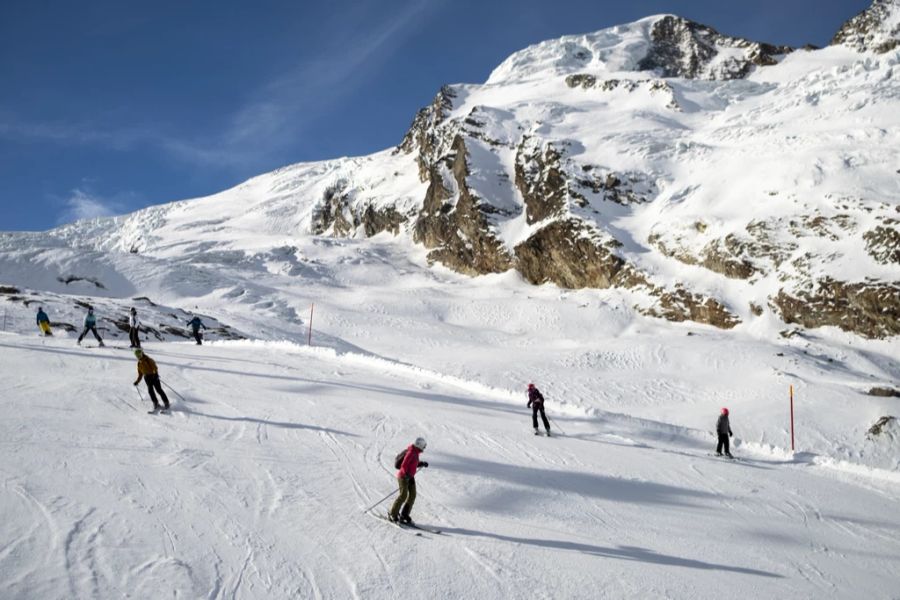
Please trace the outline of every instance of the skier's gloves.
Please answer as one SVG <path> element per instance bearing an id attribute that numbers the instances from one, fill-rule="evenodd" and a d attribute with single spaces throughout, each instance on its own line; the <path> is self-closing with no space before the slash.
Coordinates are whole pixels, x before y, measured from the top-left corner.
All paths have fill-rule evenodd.
<path id="1" fill-rule="evenodd" d="M 137 386 L 139 383 L 139 381 L 137 381 L 132 384 L 135 386 Z"/>
<path id="2" fill-rule="evenodd" d="M 427 468 L 429 466 L 428 462 L 420 462 L 419 465 L 419 467 L 423 468 Z"/>

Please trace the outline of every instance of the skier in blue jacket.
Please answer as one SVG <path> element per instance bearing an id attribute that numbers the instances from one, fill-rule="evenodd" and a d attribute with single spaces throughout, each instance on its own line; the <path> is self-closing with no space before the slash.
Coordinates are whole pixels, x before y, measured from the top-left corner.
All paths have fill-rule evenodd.
<path id="1" fill-rule="evenodd" d="M 99 343 L 100 348 L 104 346 L 103 341 L 99 335 L 96 328 L 96 319 L 93 308 L 89 306 L 88 312 L 84 319 L 83 326 L 83 330 L 79 337 L 78 337 L 77 343 L 79 346 L 86 335 L 90 330 Z"/>
<path id="2" fill-rule="evenodd" d="M 200 328 L 207 329 L 199 317 L 195 316 L 191 320 L 186 323 L 191 326 L 193 335 L 196 341 L 196 345 L 202 345 L 202 337 L 200 333 Z"/>
<path id="3" fill-rule="evenodd" d="M 45 336 L 51 336 L 52 332 L 50 326 L 50 321 L 48 315 L 44 312 L 42 307 L 39 307 L 36 317 L 36 322 Z"/>

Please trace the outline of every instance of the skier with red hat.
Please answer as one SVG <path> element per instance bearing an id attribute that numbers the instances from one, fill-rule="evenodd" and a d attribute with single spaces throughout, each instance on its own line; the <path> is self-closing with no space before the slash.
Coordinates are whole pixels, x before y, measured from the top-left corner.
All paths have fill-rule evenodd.
<path id="1" fill-rule="evenodd" d="M 532 419 L 535 436 L 539 434 L 537 415 L 540 414 L 547 436 L 551 436 L 549 423 L 544 411 L 544 397 L 533 383 L 529 383 L 527 390 L 528 400 L 527 407 L 532 408 Z"/>
<path id="2" fill-rule="evenodd" d="M 733 458 L 729 446 L 729 437 L 733 436 L 729 420 L 729 412 L 728 408 L 723 407 L 716 423 L 716 429 L 718 440 L 716 451 L 716 456 L 722 456 L 722 451 L 724 447 L 724 455 L 729 458 Z"/>

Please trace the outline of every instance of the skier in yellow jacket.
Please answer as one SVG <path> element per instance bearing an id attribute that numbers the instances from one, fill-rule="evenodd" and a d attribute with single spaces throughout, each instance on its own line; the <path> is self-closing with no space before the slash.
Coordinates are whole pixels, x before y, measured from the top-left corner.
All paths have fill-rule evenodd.
<path id="1" fill-rule="evenodd" d="M 163 411 L 167 410 L 170 406 L 168 398 L 162 388 L 156 363 L 140 349 L 134 349 L 135 356 L 138 360 L 137 364 L 138 378 L 134 383 L 135 387 L 139 384 L 142 378 L 146 381 L 147 389 L 154 406 L 154 413 L 160 410 L 158 401 L 155 392 L 158 392 L 161 397 L 164 404 Z"/>

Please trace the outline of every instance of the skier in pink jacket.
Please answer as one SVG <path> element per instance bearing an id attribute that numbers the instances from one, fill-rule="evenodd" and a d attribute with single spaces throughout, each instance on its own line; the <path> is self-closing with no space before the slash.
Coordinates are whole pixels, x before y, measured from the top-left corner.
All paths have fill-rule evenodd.
<path id="1" fill-rule="evenodd" d="M 416 498 L 416 492 L 415 475 L 418 468 L 427 468 L 429 463 L 419 460 L 420 453 L 424 451 L 427 445 L 424 438 L 418 437 L 405 451 L 397 476 L 399 488 L 399 495 L 391 507 L 388 518 L 391 522 L 414 525 L 410 517 L 410 513 Z"/>

